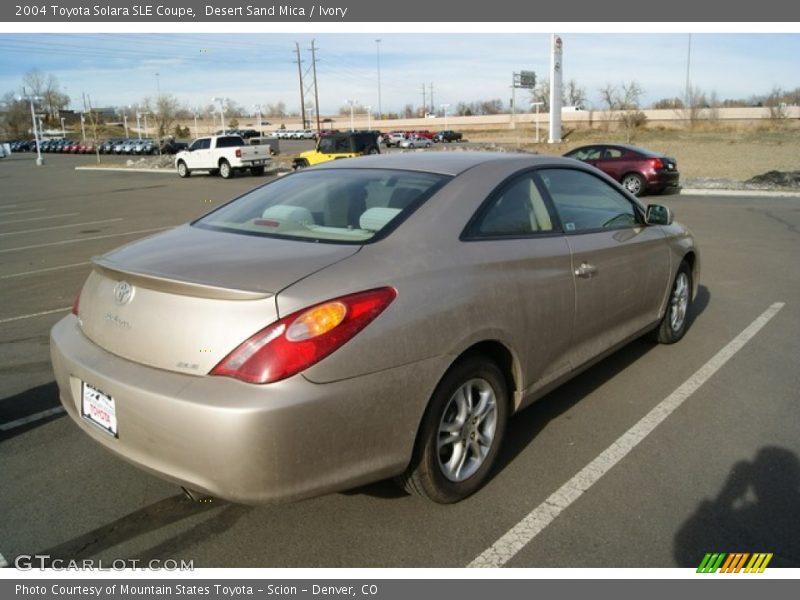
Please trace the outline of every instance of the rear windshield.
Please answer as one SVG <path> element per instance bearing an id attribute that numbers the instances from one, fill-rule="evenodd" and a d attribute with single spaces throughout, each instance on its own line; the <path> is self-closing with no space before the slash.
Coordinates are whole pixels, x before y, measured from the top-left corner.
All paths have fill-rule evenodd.
<path id="1" fill-rule="evenodd" d="M 449 180 L 449 175 L 380 169 L 332 169 L 302 171 L 282 178 L 250 192 L 193 223 L 194 226 L 246 234 L 321 242 L 361 244 L 387 234 L 412 211 Z"/>

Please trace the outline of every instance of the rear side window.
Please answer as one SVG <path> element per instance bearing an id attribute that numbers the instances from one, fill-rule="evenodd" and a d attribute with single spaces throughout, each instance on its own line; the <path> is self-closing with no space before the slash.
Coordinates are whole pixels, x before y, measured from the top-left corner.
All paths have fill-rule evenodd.
<path id="1" fill-rule="evenodd" d="M 216 145 L 217 148 L 230 147 L 236 147 L 244 145 L 244 141 L 241 137 L 237 136 L 226 136 L 222 137 L 218 137 Z"/>
<path id="2" fill-rule="evenodd" d="M 565 232 L 577 232 L 628 227 L 638 224 L 636 212 L 632 203 L 620 192 L 604 181 L 586 172 L 572 169 L 544 169 L 537 172 L 550 196 L 563 226 Z"/>
<path id="3" fill-rule="evenodd" d="M 552 232 L 553 225 L 544 201 L 533 179 L 533 174 L 526 174 L 509 182 L 501 188 L 497 194 L 479 214 L 469 234 L 472 237 L 523 236 L 543 232 Z"/>
<path id="4" fill-rule="evenodd" d="M 449 176 L 437 174 L 379 169 L 331 169 L 302 171 L 282 178 L 250 192 L 195 222 L 194 226 L 252 235 L 289 238 L 308 241 L 361 244 L 389 231 L 425 200 L 449 180 Z"/>

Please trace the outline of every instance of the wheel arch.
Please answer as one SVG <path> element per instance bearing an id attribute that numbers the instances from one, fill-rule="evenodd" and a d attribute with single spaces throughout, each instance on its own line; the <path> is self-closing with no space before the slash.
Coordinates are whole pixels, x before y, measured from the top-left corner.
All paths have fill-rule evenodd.
<path id="1" fill-rule="evenodd" d="M 486 339 L 474 343 L 457 355 L 448 368 L 448 371 L 460 361 L 469 356 L 482 355 L 492 360 L 500 369 L 504 376 L 508 392 L 509 414 L 513 414 L 521 403 L 522 373 L 519 360 L 506 344 L 496 339 Z"/>

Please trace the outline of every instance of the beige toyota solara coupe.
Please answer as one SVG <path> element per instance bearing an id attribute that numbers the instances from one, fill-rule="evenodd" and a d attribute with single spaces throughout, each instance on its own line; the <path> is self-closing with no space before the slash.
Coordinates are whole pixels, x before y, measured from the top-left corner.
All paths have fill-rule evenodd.
<path id="1" fill-rule="evenodd" d="M 696 292 L 700 261 L 692 234 L 662 205 L 643 205 L 602 172 L 580 162 L 556 157 L 464 152 L 429 152 L 344 159 L 282 177 L 247 193 L 195 221 L 97 257 L 72 311 L 51 330 L 52 360 L 62 402 L 69 415 L 88 436 L 131 463 L 184 487 L 192 495 L 250 504 L 298 499 L 393 477 L 408 490 L 441 503 L 460 501 L 485 484 L 500 451 L 508 418 L 610 352 L 643 334 L 663 343 L 677 342 L 685 333 L 688 307 Z"/>

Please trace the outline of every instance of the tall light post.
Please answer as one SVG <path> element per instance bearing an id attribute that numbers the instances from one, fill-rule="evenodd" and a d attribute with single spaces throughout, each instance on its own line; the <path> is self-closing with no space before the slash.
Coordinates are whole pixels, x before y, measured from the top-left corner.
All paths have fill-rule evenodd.
<path id="1" fill-rule="evenodd" d="M 127 114 L 123 113 L 123 120 L 125 133 L 125 137 L 128 138 L 129 137 L 129 133 L 127 121 Z"/>
<path id="2" fill-rule="evenodd" d="M 86 141 L 85 126 L 85 116 L 82 112 L 80 117 L 81 125 L 82 141 L 84 142 Z"/>
<path id="3" fill-rule="evenodd" d="M 66 118 L 62 117 L 60 119 L 62 127 L 62 138 L 64 138 L 66 134 L 65 129 L 65 119 Z"/>
<path id="4" fill-rule="evenodd" d="M 36 116 L 34 106 L 34 101 L 38 101 L 42 99 L 37 96 L 25 97 L 29 100 L 30 104 L 32 123 L 32 127 L 36 145 L 37 154 L 36 165 L 39 166 L 43 165 L 43 160 L 41 155 L 40 140 L 39 132 L 37 131 Z M 19 101 L 23 99 L 23 97 L 19 97 Z"/>
<path id="5" fill-rule="evenodd" d="M 442 108 L 444 115 L 445 122 L 445 126 L 444 129 L 447 130 L 448 128 L 448 114 L 447 109 L 448 109 L 450 105 L 449 103 L 445 103 L 440 105 L 440 108 Z"/>
<path id="6" fill-rule="evenodd" d="M 141 124 L 140 120 L 141 118 L 141 114 L 137 109 L 136 114 L 137 126 L 138 138 L 139 139 L 141 139 Z"/>
<path id="7" fill-rule="evenodd" d="M 377 63 L 377 70 L 378 92 L 378 119 L 382 121 L 382 114 L 381 91 L 381 78 L 380 55 L 380 47 L 381 39 L 376 39 Z"/>
<path id="8" fill-rule="evenodd" d="M 224 104 L 228 99 L 224 97 L 213 97 L 211 102 L 218 102 L 220 107 L 221 123 L 222 134 L 224 135 L 226 134 L 226 130 L 224 118 Z"/>
<path id="9" fill-rule="evenodd" d="M 543 106 L 544 102 L 534 102 L 530 104 L 535 107 L 535 111 L 536 115 L 535 119 L 536 129 L 536 143 L 540 143 L 539 126 L 539 110 L 540 106 Z"/>
<path id="10" fill-rule="evenodd" d="M 371 130 L 371 111 L 372 107 L 371 105 L 365 107 L 367 111 L 368 123 L 368 125 L 367 130 Z"/>
<path id="11" fill-rule="evenodd" d="M 198 123 L 197 120 L 198 116 L 196 112 L 193 113 L 194 121 L 194 137 L 197 138 L 199 137 L 198 127 Z"/>
<path id="12" fill-rule="evenodd" d="M 257 115 L 258 117 L 257 124 L 259 135 L 259 137 L 262 133 L 262 105 L 260 104 L 255 104 L 254 103 L 253 108 L 257 110 Z"/>
<path id="13" fill-rule="evenodd" d="M 354 131 L 354 107 L 358 102 L 357 100 L 347 99 L 345 101 L 350 107 L 350 132 Z"/>
<path id="14" fill-rule="evenodd" d="M 148 111 L 144 111 L 140 113 L 143 118 L 144 124 L 144 131 L 146 137 L 148 132 L 147 119 L 147 115 L 152 114 Z M 140 130 L 139 139 L 142 139 L 141 135 L 141 131 Z"/>

